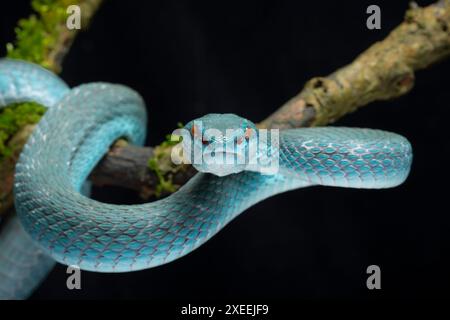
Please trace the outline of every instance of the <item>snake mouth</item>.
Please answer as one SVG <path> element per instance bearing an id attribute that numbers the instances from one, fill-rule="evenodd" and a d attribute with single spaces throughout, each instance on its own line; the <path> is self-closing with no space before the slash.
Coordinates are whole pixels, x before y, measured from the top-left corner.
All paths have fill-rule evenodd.
<path id="1" fill-rule="evenodd" d="M 235 174 L 243 171 L 247 167 L 244 165 L 225 165 L 209 164 L 211 165 L 202 166 L 199 169 L 198 167 L 194 165 L 199 171 L 206 173 L 210 173 L 220 177 L 226 176 L 231 174 Z"/>
<path id="2" fill-rule="evenodd" d="M 194 164 L 194 167 L 201 172 L 210 173 L 220 177 L 241 172 L 246 168 L 245 160 L 245 156 L 243 154 L 232 152 L 214 151 L 216 152 L 209 152 L 203 154 L 203 160 L 201 164 Z"/>
<path id="3" fill-rule="evenodd" d="M 245 164 L 245 155 L 241 154 L 242 153 L 223 151 L 214 151 L 212 152 L 204 153 L 203 156 L 203 162 L 204 160 L 207 164 L 228 165 L 234 165 Z"/>

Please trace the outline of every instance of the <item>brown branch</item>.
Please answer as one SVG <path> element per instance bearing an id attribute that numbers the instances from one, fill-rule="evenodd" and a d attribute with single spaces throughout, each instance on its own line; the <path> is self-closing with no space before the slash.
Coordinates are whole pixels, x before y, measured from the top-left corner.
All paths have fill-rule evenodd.
<path id="1" fill-rule="evenodd" d="M 314 78 L 307 82 L 303 90 L 264 121 L 262 125 L 267 127 L 290 128 L 323 125 L 331 123 L 362 106 L 377 100 L 386 100 L 398 97 L 410 91 L 414 84 L 414 71 L 423 69 L 449 56 L 450 52 L 450 0 L 444 0 L 424 8 L 414 5 L 407 11 L 404 22 L 392 31 L 384 40 L 373 45 L 360 55 L 350 64 L 325 77 Z"/>
<path id="2" fill-rule="evenodd" d="M 47 55 L 47 59 L 49 64 L 54 72 L 60 73 L 62 68 L 62 63 L 65 57 L 69 51 L 74 41 L 80 30 L 75 29 L 70 31 L 64 23 L 58 27 L 59 29 L 59 35 L 53 46 Z M 80 0 L 79 3 L 81 14 L 81 30 L 86 30 L 94 15 L 103 1 L 104 0 Z"/>
<path id="3" fill-rule="evenodd" d="M 31 126 L 26 126 L 12 137 L 7 145 L 14 150 L 13 155 L 0 161 L 0 217 L 11 209 L 13 204 L 13 198 L 12 194 L 14 173 L 15 164 L 22 147 L 31 132 Z M 50 42 L 48 53 L 45 54 L 45 61 L 31 61 L 33 62 L 43 64 L 48 68 L 55 72 L 60 72 L 63 59 L 69 50 L 80 30 L 68 30 L 66 26 L 66 20 L 59 21 L 53 27 L 58 30 L 58 36 L 54 42 Z M 85 30 L 103 0 L 80 0 L 75 3 L 80 6 L 81 12 L 81 31 Z M 19 56 L 15 58 L 28 59 L 25 57 Z M 38 30 L 32 30 L 36 32 L 41 32 Z M 37 37 L 47 39 L 47 37 Z"/>
<path id="4" fill-rule="evenodd" d="M 171 147 L 164 148 L 160 151 L 161 147 L 151 148 L 153 147 L 140 147 L 129 145 L 123 140 L 119 140 L 110 150 L 109 152 L 99 164 L 91 175 L 90 179 L 95 184 L 99 186 L 109 185 L 125 187 L 139 192 L 142 198 L 147 199 L 153 195 L 161 193 L 163 195 L 171 192 L 168 190 L 159 190 L 158 186 L 161 182 L 159 178 L 155 172 L 149 169 L 148 161 L 157 154 L 165 154 L 170 155 Z M 186 165 L 176 167 L 171 163 L 169 159 L 165 159 L 161 162 L 168 164 L 169 168 L 163 170 L 167 180 L 168 178 L 173 186 L 179 186 L 183 184 L 191 178 L 196 172 L 194 168 Z M 174 167 L 176 171 L 169 171 Z"/>
<path id="5" fill-rule="evenodd" d="M 350 64 L 325 77 L 314 78 L 307 82 L 303 90 L 258 125 L 261 127 L 274 128 L 293 128 L 323 125 L 331 123 L 362 106 L 377 100 L 386 100 L 398 97 L 410 91 L 414 84 L 414 71 L 420 70 L 448 57 L 450 53 L 450 0 L 443 0 L 424 8 L 420 8 L 413 4 L 406 14 L 404 22 L 392 31 L 384 40 L 373 45 L 361 54 Z M 149 147 L 143 148 L 122 145 L 113 147 L 92 173 L 91 178 L 95 184 L 120 186 L 134 189 L 146 196 L 153 195 L 158 182 L 158 175 L 148 169 L 148 158 L 154 156 L 154 149 Z M 158 151 L 166 156 L 157 158 L 159 168 L 169 167 L 163 173 L 165 178 L 172 181 L 177 187 L 185 183 L 196 171 L 192 169 L 179 170 L 170 162 L 170 146 Z"/>
<path id="6" fill-rule="evenodd" d="M 323 125 L 334 122 L 342 116 L 374 101 L 391 99 L 402 95 L 410 91 L 414 84 L 414 73 L 450 56 L 450 0 L 442 0 L 425 8 L 420 8 L 414 5 L 407 11 L 404 22 L 392 31 L 384 40 L 373 45 L 360 55 L 350 64 L 325 77 L 314 78 L 307 82 L 303 90 L 258 125 L 261 127 L 276 128 L 292 128 Z M 153 148 L 149 147 L 141 148 L 120 143 L 114 146 L 94 170 L 90 177 L 94 184 L 120 186 L 136 190 L 145 198 L 154 194 L 160 186 L 168 183 L 176 187 L 183 185 L 196 171 L 190 166 L 174 166 L 170 160 L 171 147 L 163 145 Z M 156 159 L 159 176 L 156 172 L 149 169 L 148 158 Z M 0 205 L 0 215 L 5 208 Z M 161 175 L 165 181 L 161 185 Z"/>
<path id="7" fill-rule="evenodd" d="M 10 147 L 15 146 L 12 149 L 12 155 L 1 162 L 0 169 L 0 179 L 2 179 L 0 185 L 0 216 L 8 211 L 13 205 L 13 195 L 12 191 L 14 179 L 14 172 L 16 161 L 18 160 L 22 147 L 23 146 L 34 129 L 35 125 L 27 125 L 20 130 L 9 142 Z"/>

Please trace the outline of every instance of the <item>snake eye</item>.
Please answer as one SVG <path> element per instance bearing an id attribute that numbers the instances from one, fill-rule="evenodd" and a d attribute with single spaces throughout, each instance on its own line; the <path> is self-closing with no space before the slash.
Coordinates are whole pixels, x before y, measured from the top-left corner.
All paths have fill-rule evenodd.
<path id="1" fill-rule="evenodd" d="M 249 140 L 252 134 L 252 129 L 250 128 L 246 128 L 245 133 L 245 139 L 248 140 Z"/>
<path id="2" fill-rule="evenodd" d="M 198 132 L 199 131 L 196 125 L 194 124 L 191 128 L 191 132 L 192 136 L 195 136 Z"/>

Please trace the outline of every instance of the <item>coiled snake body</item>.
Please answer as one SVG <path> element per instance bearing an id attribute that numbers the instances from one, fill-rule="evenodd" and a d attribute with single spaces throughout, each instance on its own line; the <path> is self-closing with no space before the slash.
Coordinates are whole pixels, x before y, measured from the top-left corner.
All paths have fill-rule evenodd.
<path id="1" fill-rule="evenodd" d="M 0 282 L 0 295 L 25 276 L 14 268 L 15 251 L 5 248 L 5 242 L 11 247 L 16 242 L 34 252 L 45 252 L 35 263 L 35 270 L 49 269 L 52 264 L 46 255 L 63 264 L 76 265 L 83 269 L 104 272 L 122 272 L 149 268 L 169 262 L 190 252 L 209 239 L 235 217 L 249 207 L 270 196 L 293 189 L 318 184 L 336 186 L 366 188 L 383 188 L 396 186 L 406 180 L 412 160 L 411 147 L 407 140 L 399 135 L 377 130 L 327 127 L 289 130 L 281 131 L 279 143 L 279 173 L 266 175 L 246 170 L 223 173 L 221 167 L 209 168 L 204 165 L 195 166 L 198 170 L 217 174 L 200 172 L 174 194 L 156 202 L 140 205 L 113 205 L 98 202 L 80 193 L 89 173 L 116 139 L 124 137 L 132 143 L 142 144 L 146 133 L 146 113 L 144 103 L 138 94 L 127 87 L 104 83 L 85 84 L 70 90 L 63 81 L 51 73 L 33 64 L 10 60 L 0 60 L 0 107 L 16 102 L 35 101 L 49 108 L 26 144 L 16 167 L 15 182 L 15 201 L 17 213 L 30 239 L 13 220 L 17 232 L 12 232 L 7 241 L 0 237 L 0 248 L 10 256 L 0 255 L 0 277 L 10 277 L 11 281 Z M 253 126 L 249 121 L 233 115 L 209 115 L 203 119 L 207 127 L 212 123 L 239 126 L 243 123 Z M 34 284 L 30 283 L 11 295 L 26 295 Z M 8 230 L 8 223 L 2 233 L 4 238 Z M 37 270 L 28 272 L 36 272 L 36 278 L 42 277 Z"/>

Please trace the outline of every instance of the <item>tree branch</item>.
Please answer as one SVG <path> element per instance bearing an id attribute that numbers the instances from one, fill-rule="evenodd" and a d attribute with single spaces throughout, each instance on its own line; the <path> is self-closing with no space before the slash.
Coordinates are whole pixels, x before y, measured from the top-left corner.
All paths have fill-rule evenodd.
<path id="1" fill-rule="evenodd" d="M 35 13 L 28 18 L 20 20 L 16 29 L 16 40 L 14 44 L 7 44 L 7 55 L 11 58 L 26 60 L 40 65 L 57 73 L 61 71 L 62 62 L 65 56 L 68 52 L 79 30 L 68 30 L 66 26 L 66 21 L 68 16 L 66 11 L 68 6 L 73 4 L 79 5 L 81 10 L 81 30 L 85 30 L 88 26 L 93 16 L 103 0 L 32 0 L 32 6 Z M 13 151 L 7 156 L 0 154 L 0 216 L 11 210 L 13 203 L 13 197 L 12 193 L 14 172 L 15 165 L 23 145 L 32 131 L 31 123 L 28 123 L 14 134 L 7 137 L 7 148 Z"/>
<path id="2" fill-rule="evenodd" d="M 388 100 L 402 95 L 410 91 L 414 84 L 414 72 L 427 67 L 450 56 L 450 0 L 442 0 L 423 9 L 414 5 L 407 11 L 404 22 L 397 27 L 384 40 L 373 45 L 360 55 L 350 64 L 325 77 L 314 78 L 307 82 L 303 90 L 258 125 L 259 127 L 276 128 L 293 128 L 323 125 L 333 122 L 358 108 L 377 100 Z M 195 174 L 195 170 L 188 165 L 176 166 L 170 161 L 171 146 L 165 143 L 155 147 L 139 147 L 128 145 L 122 141 L 118 141 L 94 170 L 90 177 L 96 186 L 110 185 L 130 188 L 139 192 L 144 199 L 157 194 L 165 194 L 173 192 Z M 11 207 L 11 199 L 14 161 L 7 166 L 1 166 L 0 175 L 5 177 L 1 180 L 7 182 L 0 191 L 0 214 Z M 71 36 L 64 32 L 59 36 L 61 47 L 56 46 L 48 56 L 55 66 L 59 66 L 76 33 Z M 87 3 L 100 3 L 100 0 L 80 0 Z M 19 134 L 22 140 L 26 138 L 28 130 Z M 92 14 L 97 7 L 93 6 Z"/>
<path id="3" fill-rule="evenodd" d="M 406 14 L 404 21 L 387 36 L 384 40 L 373 45 L 361 54 L 350 64 L 325 77 L 316 77 L 307 82 L 303 90 L 266 119 L 260 123 L 258 127 L 275 128 L 293 128 L 324 125 L 335 121 L 348 113 L 377 100 L 389 100 L 409 92 L 414 84 L 414 72 L 427 67 L 450 56 L 450 0 L 442 0 L 423 9 L 413 4 Z M 196 172 L 191 168 L 173 166 L 170 158 L 171 146 L 164 146 L 139 148 L 125 145 L 115 145 L 93 172 L 91 178 L 95 184 L 119 186 L 137 190 L 145 197 L 155 194 L 159 182 L 157 172 L 149 170 L 148 159 L 153 157 L 161 171 L 165 183 L 169 182 L 173 190 L 184 184 Z M 158 156 L 154 157 L 157 150 Z"/>
<path id="4" fill-rule="evenodd" d="M 78 4 L 80 6 L 81 16 L 81 30 L 69 30 L 65 25 L 61 25 L 59 33 L 55 43 L 49 51 L 47 55 L 50 65 L 53 66 L 51 69 L 59 74 L 61 72 L 62 66 L 63 61 L 66 55 L 69 51 L 79 31 L 87 29 L 94 15 L 97 11 L 103 0 L 80 0 Z M 70 4 L 74 4 L 72 0 Z"/>
<path id="5" fill-rule="evenodd" d="M 450 55 L 450 0 L 443 0 L 422 9 L 413 3 L 407 12 L 403 23 L 393 30 L 384 40 L 373 45 L 361 54 L 350 64 L 325 77 L 314 78 L 307 82 L 303 90 L 269 117 L 261 123 L 265 127 L 290 128 L 323 125 L 331 123 L 362 106 L 377 100 L 389 100 L 400 96 L 410 91 L 414 84 L 414 72 L 425 68 L 437 62 L 446 58 Z"/>

